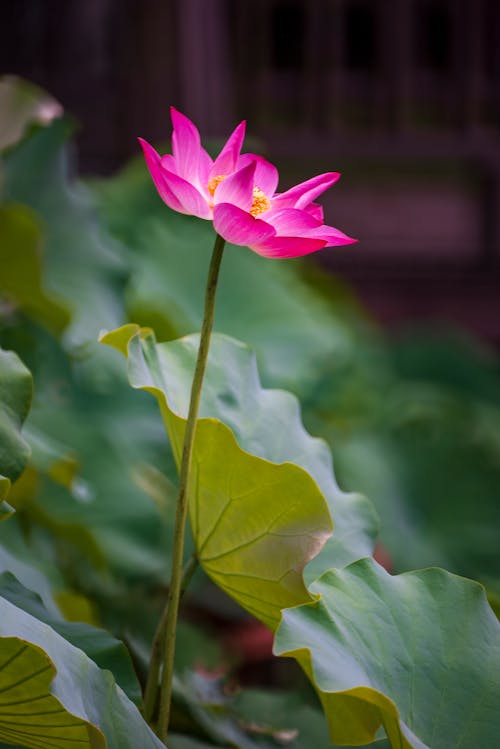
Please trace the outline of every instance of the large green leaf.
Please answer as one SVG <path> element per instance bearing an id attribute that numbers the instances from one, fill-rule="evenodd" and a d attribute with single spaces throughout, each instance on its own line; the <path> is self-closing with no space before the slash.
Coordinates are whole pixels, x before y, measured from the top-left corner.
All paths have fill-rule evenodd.
<path id="1" fill-rule="evenodd" d="M 308 451 L 319 450 L 319 457 L 313 458 L 324 471 L 322 479 L 330 469 L 330 493 L 340 494 L 334 482 L 326 446 L 310 438 L 302 427 L 296 399 L 289 394 L 261 389 L 253 356 L 245 346 L 224 336 L 213 336 L 195 441 L 193 463 L 195 470 L 191 483 L 190 516 L 199 560 L 212 579 L 252 613 L 274 628 L 279 621 L 281 609 L 309 599 L 302 577 L 304 567 L 318 552 L 331 532 L 330 514 L 317 484 L 301 464 L 308 466 Z M 129 378 L 132 386 L 151 391 L 158 400 L 176 459 L 180 459 L 190 387 L 198 341 L 196 336 L 157 346 L 152 333 L 130 325 L 104 336 L 103 342 L 113 345 L 129 357 Z M 276 438 L 276 423 L 282 427 L 281 437 Z"/>
<path id="2" fill-rule="evenodd" d="M 11 573 L 2 573 L 0 577 L 0 596 L 33 616 L 38 620 L 47 624 L 74 646 L 81 649 L 102 669 L 107 669 L 111 671 L 120 687 L 124 690 L 128 697 L 137 704 L 141 701 L 141 690 L 133 668 L 129 653 L 122 643 L 104 630 L 81 622 L 66 622 L 61 615 L 54 611 L 48 611 L 39 595 L 21 585 Z"/>
<path id="3" fill-rule="evenodd" d="M 22 424 L 29 411 L 32 397 L 32 379 L 30 373 L 20 360 L 15 353 L 0 350 L 0 502 L 6 497 L 12 481 L 18 478 L 29 459 L 30 449 L 20 432 Z"/>
<path id="4" fill-rule="evenodd" d="M 118 291 L 122 288 L 127 268 L 117 243 L 97 222 L 91 197 L 81 184 L 68 178 L 68 155 L 65 143 L 73 128 L 69 120 L 61 118 L 42 128 L 38 129 L 3 156 L 6 195 L 9 200 L 29 206 L 42 219 L 44 231 L 44 289 L 46 294 L 56 298 L 70 310 L 71 320 L 64 333 L 64 342 L 72 350 L 94 341 L 101 326 L 117 324 L 123 320 L 123 305 Z M 24 295 L 23 277 L 18 276 L 16 289 L 11 283 L 9 294 Z"/>
<path id="5" fill-rule="evenodd" d="M 35 214 L 24 206 L 17 204 L 8 204 L 0 207 L 0 262 L 2 269 L 0 280 L 0 294 L 10 302 L 24 310 L 28 314 L 39 320 L 50 330 L 57 334 L 61 333 L 68 323 L 70 316 L 68 309 L 56 298 L 49 296 L 43 288 L 40 251 L 43 240 L 42 230 Z"/>
<path id="6" fill-rule="evenodd" d="M 309 604 L 285 611 L 275 641 L 275 654 L 296 657 L 317 687 L 328 718 L 332 741 L 357 745 L 372 741 L 380 725 L 384 727 L 394 749 L 473 749 L 497 746 L 500 733 L 500 625 L 489 607 L 482 586 L 438 569 L 430 569 L 392 577 L 372 560 L 361 560 L 344 569 L 326 573 L 309 588 L 319 599 Z"/>
<path id="7" fill-rule="evenodd" d="M 16 637 L 0 637 L 0 691 L 2 698 L 0 705 L 0 739 L 30 748 L 45 746 L 77 747 L 102 749 L 106 746 L 103 734 L 89 722 L 65 709 L 64 705 L 50 693 L 50 683 L 55 673 L 55 668 L 46 654 L 34 645 Z"/>
<path id="8" fill-rule="evenodd" d="M 60 749 L 74 749 L 78 747 L 93 749 L 160 749 L 165 746 L 155 736 L 141 717 L 137 709 L 117 686 L 111 673 L 100 669 L 82 650 L 73 646 L 51 628 L 4 599 L 0 599 L 0 734 L 0 740 L 34 749 L 56 746 Z"/>

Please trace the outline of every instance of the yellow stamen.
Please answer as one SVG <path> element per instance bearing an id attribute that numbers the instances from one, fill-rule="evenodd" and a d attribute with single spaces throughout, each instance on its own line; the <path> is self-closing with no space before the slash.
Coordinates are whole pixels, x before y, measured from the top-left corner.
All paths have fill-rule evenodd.
<path id="1" fill-rule="evenodd" d="M 213 197 L 216 189 L 219 184 L 225 179 L 227 175 L 219 175 L 210 179 L 207 185 L 208 192 L 209 192 L 212 197 Z"/>
<path id="2" fill-rule="evenodd" d="M 253 200 L 252 205 L 250 209 L 250 214 L 255 217 L 266 211 L 272 206 L 270 201 L 261 189 L 255 186 L 253 189 Z"/>

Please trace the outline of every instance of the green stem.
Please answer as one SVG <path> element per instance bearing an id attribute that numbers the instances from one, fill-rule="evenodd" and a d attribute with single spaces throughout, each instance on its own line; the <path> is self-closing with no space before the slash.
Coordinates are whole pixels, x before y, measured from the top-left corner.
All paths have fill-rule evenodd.
<path id="1" fill-rule="evenodd" d="M 187 515 L 189 482 L 195 433 L 203 380 L 206 367 L 214 314 L 216 289 L 225 241 L 221 236 L 217 235 L 214 246 L 208 276 L 205 297 L 205 306 L 197 359 L 193 380 L 180 469 L 179 487 L 172 554 L 172 567 L 166 614 L 164 646 L 164 653 L 158 725 L 158 736 L 165 743 L 169 724 L 171 701 L 176 630 L 182 579 L 182 569 L 185 529 Z"/>
<path id="2" fill-rule="evenodd" d="M 165 630 L 167 618 L 168 602 L 164 609 L 154 636 L 152 647 L 142 710 L 145 720 L 150 724 L 153 717 L 158 695 L 160 670 L 164 649 Z M 181 600 L 197 567 L 198 563 L 197 557 L 193 554 L 187 562 L 183 570 L 181 582 L 180 599 Z"/>

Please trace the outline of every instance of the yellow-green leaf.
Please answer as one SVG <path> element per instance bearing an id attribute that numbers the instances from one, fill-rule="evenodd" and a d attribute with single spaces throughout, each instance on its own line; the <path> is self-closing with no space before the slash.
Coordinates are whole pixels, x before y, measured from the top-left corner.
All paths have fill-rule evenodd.
<path id="1" fill-rule="evenodd" d="M 53 629 L 3 598 L 0 598 L 0 741 L 32 749 L 136 749 L 164 749 L 164 745 L 157 738 L 142 718 L 136 707 L 117 686 L 110 671 L 102 670 L 81 650 L 71 644 Z"/>
<path id="2" fill-rule="evenodd" d="M 278 624 L 282 609 L 311 599 L 303 580 L 303 568 L 320 550 L 331 533 L 332 525 L 327 503 L 312 476 L 292 460 L 301 456 L 293 445 L 289 460 L 277 451 L 267 424 L 259 436 L 255 421 L 265 399 L 267 405 L 262 414 L 264 420 L 273 420 L 276 409 L 272 399 L 281 400 L 284 394 L 261 389 L 253 359 L 244 345 L 223 336 L 214 336 L 208 367 L 194 447 L 193 470 L 189 497 L 190 517 L 199 560 L 212 579 L 249 611 L 273 628 Z M 157 344 L 150 330 L 141 331 L 137 326 L 127 326 L 105 336 L 102 341 L 128 353 L 131 385 L 150 391 L 158 400 L 176 460 L 180 460 L 189 392 L 197 343 L 196 336 L 165 344 Z M 288 402 L 288 415 L 297 418 L 296 401 Z M 239 397 L 241 377 L 246 400 Z M 293 438 L 287 433 L 288 445 L 293 444 Z"/>
<path id="3" fill-rule="evenodd" d="M 59 700 L 50 693 L 50 684 L 57 670 L 46 654 L 36 646 L 17 637 L 0 638 L 0 740 L 33 748 L 57 746 L 66 748 L 103 749 L 106 745 L 103 734 L 93 725 L 66 710 Z"/>

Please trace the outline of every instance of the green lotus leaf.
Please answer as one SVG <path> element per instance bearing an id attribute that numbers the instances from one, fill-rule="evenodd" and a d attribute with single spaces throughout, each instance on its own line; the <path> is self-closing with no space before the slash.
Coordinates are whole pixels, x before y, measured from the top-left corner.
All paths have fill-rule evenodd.
<path id="1" fill-rule="evenodd" d="M 69 119 L 62 117 L 43 128 L 38 129 L 2 156 L 2 164 L 6 190 L 11 201 L 23 204 L 34 212 L 43 227 L 43 268 L 44 292 L 61 307 L 58 324 L 62 324 L 69 311 L 71 318 L 64 330 L 63 339 L 65 345 L 73 352 L 94 342 L 101 325 L 116 325 L 123 317 L 123 305 L 119 293 L 122 289 L 127 268 L 117 243 L 96 221 L 94 205 L 90 195 L 80 183 L 68 178 L 68 155 L 65 144 L 74 127 Z M 43 311 L 42 323 L 48 312 L 39 297 L 36 312 Z M 33 241 L 32 231 L 23 224 L 24 238 Z M 33 267 L 30 273 L 32 287 L 38 275 Z M 20 283 L 16 287 L 16 294 L 26 294 Z M 50 313 L 53 328 L 55 310 Z M 14 268 L 9 275 L 14 277 L 17 272 Z M 23 252 L 30 252 L 23 243 Z"/>
<path id="2" fill-rule="evenodd" d="M 314 479 L 327 501 L 335 524 L 335 532 L 307 570 L 307 578 L 318 577 L 319 573 L 332 566 L 342 567 L 357 559 L 371 554 L 378 527 L 378 519 L 372 505 L 364 496 L 343 493 L 336 484 L 330 450 L 324 441 L 310 436 L 302 424 L 299 403 L 293 395 L 282 390 L 270 390 L 261 387 L 254 354 L 247 346 L 226 336 L 213 335 L 199 416 L 219 419 L 231 429 L 241 447 L 248 452 L 274 463 L 293 463 L 306 470 Z M 168 391 L 167 397 L 175 413 L 186 414 L 188 410 L 191 382 L 200 337 L 194 335 L 157 346 L 161 374 L 157 375 Z M 129 358 L 129 379 L 137 388 L 141 376 L 145 376 L 147 366 L 155 366 L 154 346 L 147 346 L 152 355 L 146 364 L 141 348 L 147 345 L 144 338 L 140 347 L 138 335 L 132 347 L 138 361 Z M 128 343 L 138 331 L 138 327 L 129 324 L 107 335 L 103 341 L 115 346 L 125 355 L 131 355 Z"/>
<path id="3" fill-rule="evenodd" d="M 30 373 L 15 353 L 0 349 L 0 502 L 7 496 L 12 481 L 18 478 L 24 469 L 30 455 L 30 449 L 20 432 L 22 424 L 28 414 L 32 397 L 32 379 Z"/>
<path id="4" fill-rule="evenodd" d="M 43 287 L 40 250 L 43 243 L 42 231 L 36 214 L 21 204 L 8 204 L 0 207 L 0 262 L 2 269 L 0 280 L 0 294 L 34 318 L 40 320 L 49 330 L 59 335 L 67 325 L 70 319 L 69 311 L 56 297 L 48 295 Z"/>
<path id="5" fill-rule="evenodd" d="M 473 749 L 497 746 L 500 733 L 500 626 L 488 604 L 482 586 L 436 568 L 391 576 L 372 560 L 365 559 L 340 570 L 328 571 L 309 587 L 319 600 L 285 611 L 275 639 L 276 655 L 295 657 L 309 675 L 318 691 L 328 719 L 332 740 L 341 744 L 358 745 L 372 741 L 382 725 L 394 749 Z"/>
<path id="6" fill-rule="evenodd" d="M 279 621 L 281 609 L 310 599 L 302 577 L 304 567 L 319 551 L 331 532 L 331 520 L 326 502 L 316 483 L 299 463 L 308 438 L 299 420 L 296 399 L 283 393 L 262 390 L 253 358 L 244 345 L 223 336 L 213 336 L 195 441 L 189 501 L 191 524 L 199 561 L 212 579 L 249 611 L 274 629 Z M 180 461 L 190 387 L 198 340 L 196 336 L 158 346 L 151 332 L 129 324 L 101 339 L 127 354 L 129 362 L 129 380 L 134 387 L 148 390 L 157 397 L 176 460 Z M 278 418 L 283 425 L 283 440 L 277 440 L 271 428 Z M 297 431 L 298 444 L 294 444 L 293 428 Z"/>
<path id="7" fill-rule="evenodd" d="M 51 628 L 4 599 L 0 599 L 0 741 L 33 749 L 52 746 L 62 749 L 88 748 L 93 749 L 164 749 L 163 743 L 152 733 L 135 706 L 117 686 L 111 673 L 100 669 L 82 650 L 73 646 Z"/>
<path id="8" fill-rule="evenodd" d="M 102 669 L 110 670 L 118 683 L 132 701 L 138 705 L 141 700 L 141 689 L 134 671 L 130 656 L 124 644 L 104 630 L 89 624 L 73 621 L 65 621 L 58 612 L 48 610 L 39 595 L 23 586 L 12 574 L 3 572 L 0 576 L 0 596 L 34 617 L 38 620 L 49 625 L 70 643 L 81 649 Z"/>
<path id="9" fill-rule="evenodd" d="M 66 710 L 63 704 L 50 693 L 50 684 L 55 674 L 55 668 L 46 654 L 36 646 L 16 637 L 0 637 L 0 691 L 2 698 L 0 705 L 0 739 L 20 745 L 20 742 L 29 749 L 41 746 L 41 742 L 48 746 L 74 747 L 78 746 L 103 749 L 106 745 L 103 735 L 95 726 Z"/>
<path id="10" fill-rule="evenodd" d="M 3 537 L 0 540 L 0 575 L 11 574 L 26 588 L 37 591 L 45 607 L 52 615 L 57 616 L 59 610 L 53 596 L 51 582 L 40 568 L 40 561 L 32 556 L 31 560 L 26 553 L 26 547 L 22 544 L 20 549 L 7 550 Z M 3 533 L 12 541 L 12 537 L 19 535 L 17 524 L 12 522 L 5 524 L 6 528 L 2 528 Z M 8 535 L 5 530 L 9 530 Z"/>

